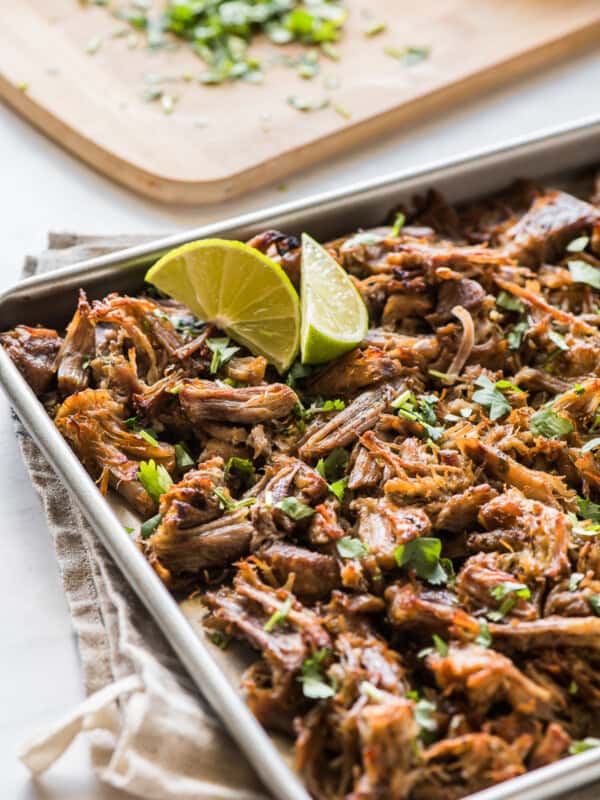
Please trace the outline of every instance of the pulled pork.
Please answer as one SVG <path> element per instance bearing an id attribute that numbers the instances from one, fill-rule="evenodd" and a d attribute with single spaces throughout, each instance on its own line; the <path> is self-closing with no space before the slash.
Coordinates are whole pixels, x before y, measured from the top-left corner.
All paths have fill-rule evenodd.
<path id="1" fill-rule="evenodd" d="M 594 202 L 521 182 L 498 196 L 461 210 L 450 208 L 436 192 L 418 200 L 401 230 L 385 226 L 330 242 L 329 252 L 350 273 L 370 312 L 370 331 L 359 346 L 336 361 L 313 368 L 294 366 L 285 377 L 243 348 L 227 347 L 223 334 L 171 300 L 112 295 L 90 303 L 83 292 L 66 332 L 20 326 L 0 336 L 0 340 L 102 491 L 116 490 L 145 521 L 137 538 L 141 548 L 168 587 L 202 593 L 210 638 L 222 647 L 234 636 L 259 654 L 242 679 L 248 703 L 263 725 L 295 737 L 298 767 L 317 800 L 453 800 L 559 759 L 600 733 L 600 209 Z M 300 242 L 283 233 L 268 230 L 249 242 L 280 264 L 297 284 L 301 263 Z"/>

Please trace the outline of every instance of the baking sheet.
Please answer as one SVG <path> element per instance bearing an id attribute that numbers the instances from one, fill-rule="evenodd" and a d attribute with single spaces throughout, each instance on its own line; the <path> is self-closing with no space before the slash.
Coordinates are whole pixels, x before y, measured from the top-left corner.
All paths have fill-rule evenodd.
<path id="1" fill-rule="evenodd" d="M 544 178 L 555 184 L 589 178 L 591 165 L 600 159 L 600 119 L 596 118 L 482 153 L 466 155 L 449 163 L 431 165 L 412 173 L 405 172 L 318 197 L 198 229 L 22 282 L 0 297 L 0 330 L 21 323 L 64 327 L 74 310 L 78 288 L 83 287 L 91 297 L 100 297 L 111 291 L 139 291 L 145 268 L 169 248 L 200 237 L 215 236 L 245 239 L 264 227 L 277 227 L 296 234 L 305 229 L 324 239 L 358 226 L 367 227 L 380 223 L 394 205 L 434 185 L 455 202 L 489 193 L 520 176 Z M 215 709 L 275 797 L 281 800 L 309 800 L 305 789 L 291 767 L 289 742 L 268 736 L 246 707 L 239 691 L 239 676 L 249 658 L 242 645 L 224 653 L 205 639 L 199 622 L 202 610 L 197 601 L 189 600 L 178 606 L 129 537 L 123 534 L 123 527 L 136 519 L 118 498 L 104 499 L 4 351 L 0 349 L 0 380 L 20 418 L 76 498 L 93 527 L 178 654 L 194 681 Z M 470 796 L 470 800 L 542 800 L 600 778 L 600 748 L 569 758 Z"/>

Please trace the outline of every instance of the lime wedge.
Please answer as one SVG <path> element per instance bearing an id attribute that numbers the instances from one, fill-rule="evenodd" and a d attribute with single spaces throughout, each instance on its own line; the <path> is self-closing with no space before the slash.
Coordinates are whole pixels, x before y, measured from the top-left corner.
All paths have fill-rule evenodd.
<path id="1" fill-rule="evenodd" d="M 315 364 L 327 362 L 343 354 L 360 343 L 366 334 L 368 326 L 368 313 L 364 303 L 348 274 L 329 254 L 323 247 L 306 234 L 302 234 L 302 260 L 301 283 L 302 308 L 301 347 L 302 364 Z"/>
<path id="2" fill-rule="evenodd" d="M 185 304 L 202 320 L 214 323 L 237 342 L 247 347 L 252 353 L 265 356 L 281 373 L 290 366 L 298 351 L 300 326 L 300 310 L 297 292 L 282 268 L 259 251 L 237 241 L 209 239 L 189 243 L 166 254 L 146 273 L 146 280 L 173 298 Z"/>

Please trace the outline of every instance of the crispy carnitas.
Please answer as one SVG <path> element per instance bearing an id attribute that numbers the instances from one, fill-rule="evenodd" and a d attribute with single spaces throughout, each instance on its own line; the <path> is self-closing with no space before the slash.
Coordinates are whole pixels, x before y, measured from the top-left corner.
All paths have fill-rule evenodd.
<path id="1" fill-rule="evenodd" d="M 86 298 L 84 292 L 65 332 L 20 326 L 0 336 L 2 343 L 102 491 L 113 487 L 144 519 L 137 541 L 170 589 L 203 593 L 209 636 L 223 647 L 234 636 L 259 654 L 242 681 L 249 705 L 264 725 L 295 737 L 298 766 L 317 800 L 452 800 L 581 750 L 600 733 L 600 206 L 568 194 L 522 182 L 498 196 L 466 208 L 452 209 L 435 192 L 418 200 L 401 223 L 339 238 L 326 247 L 351 275 L 369 310 L 371 327 L 362 345 L 336 361 L 310 369 L 297 363 L 283 376 L 180 305 L 157 296 Z M 251 240 L 298 281 L 299 242 L 276 230 Z"/>

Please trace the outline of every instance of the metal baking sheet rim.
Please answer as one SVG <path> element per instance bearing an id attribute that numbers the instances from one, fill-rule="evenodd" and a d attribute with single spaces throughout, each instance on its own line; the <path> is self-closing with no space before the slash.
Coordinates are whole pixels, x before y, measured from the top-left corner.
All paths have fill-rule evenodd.
<path id="1" fill-rule="evenodd" d="M 124 536 L 122 524 L 64 440 L 6 353 L 0 347 L 0 381 L 18 415 L 50 463 L 76 498 L 89 522 L 169 641 L 197 686 L 222 720 L 265 784 L 278 800 L 309 800 L 309 795 L 296 774 L 284 762 L 271 739 L 236 692 L 156 574 L 128 536 Z M 569 160 L 563 157 L 565 169 L 600 159 L 600 117 L 595 117 L 479 152 L 350 187 L 200 228 L 25 280 L 0 296 L 0 328 L 8 327 L 2 318 L 3 307 L 26 302 L 45 291 L 59 291 L 61 282 L 67 286 L 128 267 L 139 267 L 173 247 L 194 239 L 210 236 L 234 236 L 236 231 L 256 230 L 272 223 L 282 224 L 318 211 L 320 217 L 337 213 L 355 203 L 363 204 L 402 192 L 413 192 L 449 180 L 464 180 L 471 188 L 482 171 L 502 173 L 503 166 L 527 163 L 528 158 L 551 157 L 566 147 L 582 149 Z M 546 766 L 471 795 L 463 800 L 544 800 L 600 778 L 600 752 L 598 748 Z M 476 189 L 467 189 L 464 196 L 486 192 L 489 188 L 485 180 Z"/>

